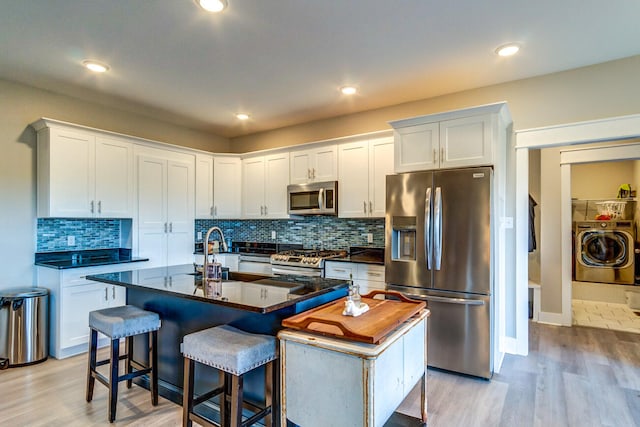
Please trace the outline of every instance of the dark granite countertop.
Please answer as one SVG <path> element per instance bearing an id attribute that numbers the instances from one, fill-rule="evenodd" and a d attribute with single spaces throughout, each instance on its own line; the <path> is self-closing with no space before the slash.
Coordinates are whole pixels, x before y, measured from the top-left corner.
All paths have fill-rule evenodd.
<path id="1" fill-rule="evenodd" d="M 194 274 L 194 266 L 190 264 L 93 275 L 88 275 L 86 279 L 123 286 L 129 288 L 146 290 L 188 299 L 196 300 L 253 312 L 269 313 L 340 288 L 348 287 L 347 281 L 303 276 L 268 276 L 245 273 L 229 272 L 229 279 L 222 282 L 219 296 L 208 295 L 203 289 L 201 274 Z"/>
<path id="2" fill-rule="evenodd" d="M 116 248 L 112 249 L 79 250 L 75 251 L 43 252 L 35 254 L 35 265 L 58 269 L 65 269 L 87 267 L 116 264 L 121 264 L 135 262 L 148 261 L 148 258 L 136 257 L 131 257 L 131 249 L 121 248 Z"/>
<path id="3" fill-rule="evenodd" d="M 378 265 L 384 265 L 385 253 L 385 249 L 380 247 L 366 246 L 361 247 L 355 246 L 357 247 L 352 246 L 349 251 L 349 255 L 339 258 L 332 258 L 328 261 L 336 261 L 371 264 Z"/>

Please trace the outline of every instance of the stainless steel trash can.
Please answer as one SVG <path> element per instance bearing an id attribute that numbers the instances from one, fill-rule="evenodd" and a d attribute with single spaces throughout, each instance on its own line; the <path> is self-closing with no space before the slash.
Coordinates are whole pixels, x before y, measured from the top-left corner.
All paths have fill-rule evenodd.
<path id="1" fill-rule="evenodd" d="M 0 369 L 31 364 L 46 360 L 48 353 L 48 290 L 44 288 L 13 288 L 0 291 Z"/>

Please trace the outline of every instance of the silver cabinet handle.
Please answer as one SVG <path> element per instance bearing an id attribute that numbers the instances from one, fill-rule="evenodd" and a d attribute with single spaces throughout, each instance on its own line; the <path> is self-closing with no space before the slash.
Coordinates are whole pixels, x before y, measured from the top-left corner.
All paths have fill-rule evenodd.
<path id="1" fill-rule="evenodd" d="M 108 301 L 108 287 L 105 287 L 104 292 L 105 290 L 105 297 L 104 295 L 105 301 Z"/>
<path id="2" fill-rule="evenodd" d="M 217 206 L 214 206 L 214 216 L 215 216 L 219 215 L 217 213 Z"/>
<path id="3" fill-rule="evenodd" d="M 430 228 L 431 224 L 431 187 L 426 189 L 425 196 L 424 234 L 425 250 L 425 256 L 428 270 L 431 270 L 432 252 L 431 232 Z"/>
<path id="4" fill-rule="evenodd" d="M 169 225 L 169 232 L 171 233 L 173 232 L 172 227 L 172 222 L 170 222 Z"/>
<path id="5" fill-rule="evenodd" d="M 264 212 L 265 216 L 268 215 L 268 208 L 265 204 L 264 208 Z"/>
<path id="6" fill-rule="evenodd" d="M 442 236 L 443 232 L 442 228 L 443 224 L 442 213 L 442 194 L 441 187 L 436 187 L 435 201 L 434 206 L 434 234 L 433 238 L 434 242 L 434 247 L 435 269 L 439 271 L 441 267 L 442 253 Z"/>
<path id="7" fill-rule="evenodd" d="M 316 177 L 315 168 L 313 168 L 312 171 L 312 178 L 315 179 Z"/>
<path id="8" fill-rule="evenodd" d="M 213 218 L 214 214 L 214 208 L 212 205 L 210 208 L 210 216 L 212 216 Z"/>
<path id="9" fill-rule="evenodd" d="M 320 188 L 319 192 L 318 193 L 318 204 L 320 209 L 324 209 L 325 203 L 324 188 Z"/>
<path id="10" fill-rule="evenodd" d="M 168 225 L 165 221 L 164 226 L 164 232 L 167 233 L 168 231 Z"/>
<path id="11" fill-rule="evenodd" d="M 371 215 L 372 211 L 372 203 L 373 202 L 369 201 L 369 212 Z"/>
<path id="12" fill-rule="evenodd" d="M 444 148 L 443 146 L 440 150 L 440 163 L 444 163 L 445 159 L 445 153 Z"/>
<path id="13" fill-rule="evenodd" d="M 115 301 L 116 298 L 116 293 L 115 286 L 112 286 L 112 296 Z"/>
<path id="14" fill-rule="evenodd" d="M 94 211 L 94 203 L 93 199 L 90 203 L 90 211 L 93 215 Z"/>
<path id="15" fill-rule="evenodd" d="M 346 272 L 346 270 L 344 269 L 335 268 L 334 271 L 339 272 Z"/>
<path id="16" fill-rule="evenodd" d="M 260 207 L 260 214 L 261 216 L 264 215 L 264 207 L 262 204 Z"/>
<path id="17" fill-rule="evenodd" d="M 101 201 L 98 201 L 98 213 L 101 213 Z"/>
<path id="18" fill-rule="evenodd" d="M 435 296 L 430 296 L 410 294 L 409 297 L 420 300 L 439 302 L 455 304 L 466 305 L 474 305 L 476 306 L 483 305 L 486 303 L 482 300 L 471 299 L 461 298 L 454 298 Z"/>
<path id="19" fill-rule="evenodd" d="M 366 201 L 363 201 L 363 211 L 365 215 L 367 212 L 367 205 Z"/>
<path id="20" fill-rule="evenodd" d="M 369 272 L 367 272 L 367 275 L 370 276 L 377 277 L 381 277 L 382 275 L 381 273 Z"/>
<path id="21" fill-rule="evenodd" d="M 309 168 L 308 167 L 307 174 L 308 179 L 311 179 L 311 169 Z"/>
<path id="22" fill-rule="evenodd" d="M 433 163 L 436 164 L 437 162 L 437 150 L 435 147 L 433 150 Z"/>

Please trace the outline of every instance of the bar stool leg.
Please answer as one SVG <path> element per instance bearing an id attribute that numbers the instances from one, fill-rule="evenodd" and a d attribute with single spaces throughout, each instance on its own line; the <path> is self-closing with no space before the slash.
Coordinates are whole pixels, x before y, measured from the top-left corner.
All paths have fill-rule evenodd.
<path id="1" fill-rule="evenodd" d="M 125 342 L 127 355 L 126 362 L 126 374 L 130 374 L 133 370 L 131 362 L 133 353 L 133 338 L 131 335 L 130 337 L 126 337 Z M 132 381 L 130 378 L 126 383 L 127 388 L 131 389 L 132 385 Z"/>
<path id="2" fill-rule="evenodd" d="M 150 375 L 151 383 L 150 385 L 152 397 L 152 405 L 157 407 L 158 403 L 158 374 L 157 376 L 158 368 L 158 353 L 157 349 L 158 341 L 158 334 L 156 329 L 150 333 L 150 340 L 149 347 L 150 351 L 149 358 L 149 362 L 151 365 L 151 370 Z"/>
<path id="3" fill-rule="evenodd" d="M 220 397 L 220 422 L 221 426 L 228 426 L 230 422 L 229 419 L 229 396 L 231 396 L 231 378 L 229 373 L 223 371 L 219 371 L 219 378 L 221 383 L 223 387 L 223 391 Z"/>
<path id="4" fill-rule="evenodd" d="M 97 331 L 91 328 L 90 337 L 90 342 L 88 362 L 86 394 L 86 401 L 91 402 L 93 395 L 94 386 L 95 382 L 95 377 L 93 374 L 96 368 L 97 348 Z"/>
<path id="5" fill-rule="evenodd" d="M 190 414 L 193 409 L 194 385 L 194 361 L 185 357 L 184 360 L 184 373 L 183 396 L 183 427 L 192 427 L 192 422 L 190 418 Z"/>
<path id="6" fill-rule="evenodd" d="M 240 427 L 242 424 L 243 384 L 243 376 L 231 375 L 231 409 L 230 413 L 231 421 L 230 425 L 234 427 Z"/>
<path id="7" fill-rule="evenodd" d="M 274 375 L 273 362 L 268 362 L 265 367 L 265 407 L 271 407 L 271 413 L 265 419 L 265 427 L 272 427 L 273 425 L 274 404 L 273 399 L 275 397 L 274 388 L 275 385 L 274 380 Z"/>
<path id="8" fill-rule="evenodd" d="M 115 420 L 117 401 L 118 389 L 118 385 L 119 349 L 119 339 L 113 339 L 111 342 L 111 352 L 109 380 L 109 420 L 112 424 Z"/>

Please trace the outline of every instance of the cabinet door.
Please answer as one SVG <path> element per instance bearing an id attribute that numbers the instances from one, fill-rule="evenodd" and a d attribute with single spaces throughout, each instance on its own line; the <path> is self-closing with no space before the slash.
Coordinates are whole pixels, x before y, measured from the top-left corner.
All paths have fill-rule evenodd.
<path id="1" fill-rule="evenodd" d="M 168 224 L 167 229 L 167 254 L 166 265 L 186 264 L 191 262 L 194 244 L 194 235 L 193 231 L 194 221 L 194 177 L 192 163 L 176 160 L 167 160 L 167 203 L 166 207 Z"/>
<path id="2" fill-rule="evenodd" d="M 369 215 L 373 217 L 378 217 L 383 218 L 385 215 L 386 191 L 386 175 L 393 174 L 394 162 L 393 164 L 394 148 L 394 142 L 393 137 L 386 137 L 370 141 L 369 146 Z"/>
<path id="3" fill-rule="evenodd" d="M 242 164 L 243 175 L 242 180 L 242 204 L 243 218 L 260 218 L 264 217 L 264 190 L 265 186 L 264 179 L 264 157 L 257 157 L 255 158 L 243 159 Z"/>
<path id="4" fill-rule="evenodd" d="M 440 135 L 438 122 L 400 128 L 394 130 L 395 147 L 394 164 L 394 171 L 397 173 L 402 172 L 426 170 L 434 169 L 439 167 L 438 157 L 439 139 Z"/>
<path id="5" fill-rule="evenodd" d="M 280 154 L 270 155 L 265 157 L 265 175 L 264 182 L 265 188 L 264 192 L 265 208 L 264 213 L 267 218 L 287 218 L 287 187 L 289 183 L 289 153 L 282 153 Z"/>
<path id="6" fill-rule="evenodd" d="M 221 219 L 235 219 L 241 217 L 241 199 L 242 189 L 241 185 L 242 177 L 242 168 L 240 158 L 230 157 L 214 157 L 214 217 Z"/>
<path id="7" fill-rule="evenodd" d="M 364 217 L 368 216 L 369 206 L 368 188 L 369 180 L 369 171 L 368 140 L 342 144 L 339 147 L 339 196 L 338 209 L 340 217 Z"/>
<path id="8" fill-rule="evenodd" d="M 39 216 L 66 217 L 93 217 L 92 206 L 95 210 L 94 200 L 95 186 L 94 178 L 95 139 L 92 135 L 79 132 L 69 131 L 52 128 L 50 133 L 48 165 L 49 169 L 48 198 L 43 197 L 39 199 L 43 207 L 39 206 Z M 42 168 L 46 165 L 38 165 Z"/>
<path id="9" fill-rule="evenodd" d="M 447 168 L 470 166 L 488 165 L 492 164 L 492 144 L 491 115 L 483 115 L 444 121 L 440 123 L 440 145 L 441 149 L 440 162 L 440 167 Z"/>
<path id="10" fill-rule="evenodd" d="M 299 151 L 294 151 L 290 152 L 290 180 L 291 184 L 300 184 L 310 182 L 311 180 L 312 159 L 313 155 L 310 150 L 301 150 Z"/>
<path id="11" fill-rule="evenodd" d="M 197 155 L 196 158 L 195 171 L 196 175 L 195 182 L 195 190 L 196 194 L 195 199 L 195 217 L 204 219 L 213 217 L 213 198 L 214 192 L 213 188 L 214 182 L 213 172 L 214 161 L 212 156 L 204 155 Z"/>
<path id="12" fill-rule="evenodd" d="M 138 187 L 138 256 L 149 258 L 150 267 L 164 266 L 167 256 L 166 233 L 168 230 L 166 204 L 167 191 L 166 187 L 167 163 L 165 159 L 149 156 L 139 156 L 137 165 Z"/>
<path id="13" fill-rule="evenodd" d="M 132 158 L 132 143 L 112 138 L 97 137 L 95 145 L 95 214 L 100 217 L 111 218 L 133 217 L 133 191 Z"/>
<path id="14" fill-rule="evenodd" d="M 311 175 L 313 180 L 318 182 L 329 181 L 334 181 L 338 179 L 338 156 L 337 145 L 334 144 L 326 146 L 320 147 L 316 149 L 314 154 L 315 160 L 312 166 Z"/>
<path id="15" fill-rule="evenodd" d="M 89 331 L 88 322 L 89 312 L 107 307 L 109 302 L 108 286 L 104 284 L 100 283 L 85 281 L 85 284 L 62 288 L 61 307 L 60 340 L 60 347 L 65 348 L 88 343 Z"/>

